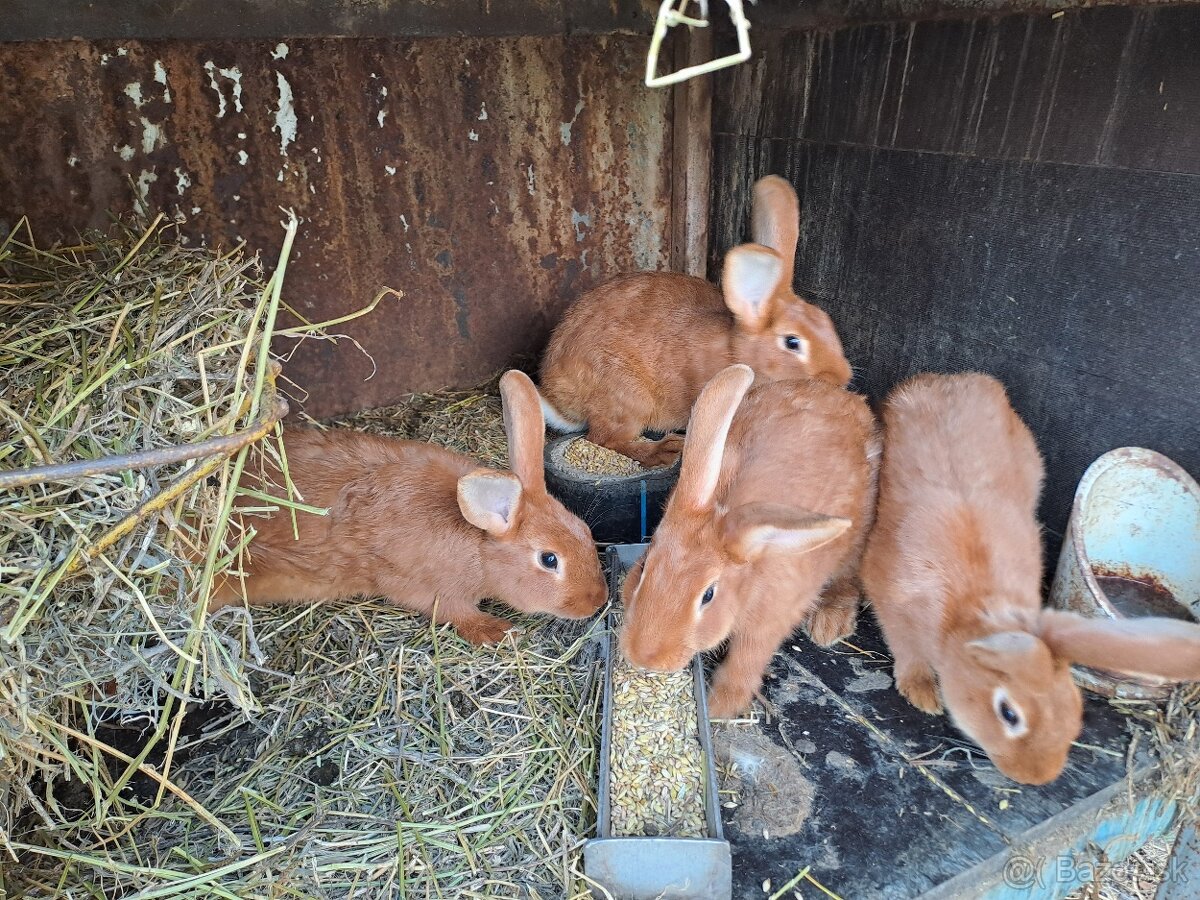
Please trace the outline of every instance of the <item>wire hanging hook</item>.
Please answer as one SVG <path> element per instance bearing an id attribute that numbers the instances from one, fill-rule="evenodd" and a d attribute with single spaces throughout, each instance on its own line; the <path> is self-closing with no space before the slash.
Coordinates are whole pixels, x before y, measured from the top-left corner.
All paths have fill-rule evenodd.
<path id="1" fill-rule="evenodd" d="M 660 6 L 647 58 L 645 84 L 649 87 L 667 86 L 746 61 L 750 56 L 749 23 L 745 16 L 742 0 L 725 0 L 738 36 L 738 49 L 737 53 L 688 67 L 661 76 L 657 75 L 658 61 L 661 45 L 669 29 L 681 24 L 691 27 L 709 27 L 708 0 L 698 0 L 701 17 L 695 18 L 684 14 L 691 0 L 664 0 Z"/>

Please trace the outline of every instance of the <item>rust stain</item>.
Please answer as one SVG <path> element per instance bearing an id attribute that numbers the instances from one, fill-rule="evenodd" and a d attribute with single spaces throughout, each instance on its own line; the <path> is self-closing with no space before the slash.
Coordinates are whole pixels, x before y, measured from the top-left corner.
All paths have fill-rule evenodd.
<path id="1" fill-rule="evenodd" d="M 1135 618 L 1142 616 L 1163 616 L 1195 621 L 1185 604 L 1181 602 L 1159 574 L 1150 570 L 1134 569 L 1128 565 L 1108 565 L 1093 568 L 1092 572 L 1106 601 L 1118 617 Z"/>
<path id="2" fill-rule="evenodd" d="M 348 340 L 304 342 L 286 367 L 304 411 L 317 417 L 394 402 L 405 392 L 475 383 L 519 356 L 539 351 L 564 306 L 588 286 L 626 269 L 666 267 L 670 229 L 670 93 L 645 91 L 638 80 L 647 42 L 633 36 L 381 39 L 228 42 L 56 42 L 0 46 L 0 227 L 27 213 L 42 238 L 70 238 L 79 228 L 104 225 L 108 212 L 165 211 L 176 216 L 187 239 L 226 247 L 243 240 L 270 262 L 280 242 L 279 207 L 294 208 L 303 221 L 287 279 L 286 301 L 311 321 L 340 316 L 367 304 L 384 285 L 404 291 L 403 300 L 385 300 L 373 316 L 340 327 Z"/>

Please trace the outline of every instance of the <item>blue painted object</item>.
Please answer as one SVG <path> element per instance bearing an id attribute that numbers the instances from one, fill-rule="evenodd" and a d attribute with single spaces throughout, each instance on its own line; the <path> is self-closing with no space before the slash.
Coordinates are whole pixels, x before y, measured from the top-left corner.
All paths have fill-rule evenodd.
<path id="1" fill-rule="evenodd" d="M 1150 796 L 1141 799 L 1129 813 L 1101 820 L 1091 833 L 1053 856 L 1025 855 L 1019 847 L 1013 849 L 1004 868 L 1003 883 L 982 895 L 980 900 L 1060 900 L 1075 890 L 1097 879 L 1100 858 L 1110 865 L 1123 860 L 1148 841 L 1167 832 L 1175 819 L 1177 808 L 1175 801 Z"/>
<path id="2" fill-rule="evenodd" d="M 641 525 L 640 529 L 642 542 L 648 541 L 649 537 L 647 525 L 647 488 L 646 481 L 642 480 L 640 484 L 640 503 Z"/>
<path id="3" fill-rule="evenodd" d="M 1089 467 L 1078 486 L 1051 591 L 1051 604 L 1086 615 L 1116 618 L 1161 613 L 1175 605 L 1200 618 L 1200 487 L 1184 470 L 1160 453 L 1128 446 L 1105 453 Z M 1137 699 L 1164 699 L 1173 685 L 1160 679 L 1120 677 L 1078 667 L 1075 676 L 1082 686 L 1105 695 Z M 1165 609 L 1157 609 L 1142 599 L 1148 597 Z"/>

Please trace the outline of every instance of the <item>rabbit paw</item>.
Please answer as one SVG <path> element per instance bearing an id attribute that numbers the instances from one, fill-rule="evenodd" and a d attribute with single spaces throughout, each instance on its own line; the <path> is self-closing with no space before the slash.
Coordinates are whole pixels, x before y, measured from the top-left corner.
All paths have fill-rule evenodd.
<path id="1" fill-rule="evenodd" d="M 707 706 L 710 719 L 724 719 L 735 718 L 748 709 L 752 698 L 752 693 L 732 685 L 716 683 L 707 696 Z"/>
<path id="2" fill-rule="evenodd" d="M 828 647 L 853 634 L 857 623 L 857 606 L 822 605 L 814 609 L 806 623 L 806 629 L 812 641 L 822 647 Z"/>
<path id="3" fill-rule="evenodd" d="M 938 690 L 935 675 L 927 668 L 916 668 L 897 674 L 897 690 L 914 706 L 930 715 L 939 715 L 943 709 Z"/>
<path id="4" fill-rule="evenodd" d="M 677 460 L 683 450 L 684 436 L 676 433 L 670 433 L 657 441 L 649 443 L 634 443 L 625 448 L 624 452 L 629 455 L 646 468 L 657 468 L 670 466 Z"/>
<path id="5" fill-rule="evenodd" d="M 479 617 L 455 623 L 455 628 L 463 638 L 475 644 L 491 644 L 501 642 L 509 632 L 515 628 L 514 623 L 504 619 L 488 615 L 480 615 Z"/>

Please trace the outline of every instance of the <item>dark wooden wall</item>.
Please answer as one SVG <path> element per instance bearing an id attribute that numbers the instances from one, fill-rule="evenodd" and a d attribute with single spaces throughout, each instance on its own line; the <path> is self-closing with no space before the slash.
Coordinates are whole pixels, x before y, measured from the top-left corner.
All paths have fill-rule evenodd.
<path id="1" fill-rule="evenodd" d="M 1158 450 L 1200 475 L 1200 6 L 1076 10 L 1057 15 L 879 24 L 829 32 L 757 34 L 760 49 L 752 63 L 718 77 L 714 102 L 713 218 L 710 269 L 728 247 L 745 238 L 750 183 L 763 174 L 784 173 L 799 190 L 803 213 L 796 272 L 798 289 L 832 313 L 857 372 L 857 387 L 879 399 L 900 379 L 920 371 L 986 370 L 1002 378 L 1041 443 L 1049 475 L 1043 506 L 1049 564 L 1055 560 L 1076 483 L 1091 460 L 1112 447 L 1137 444 Z"/>

